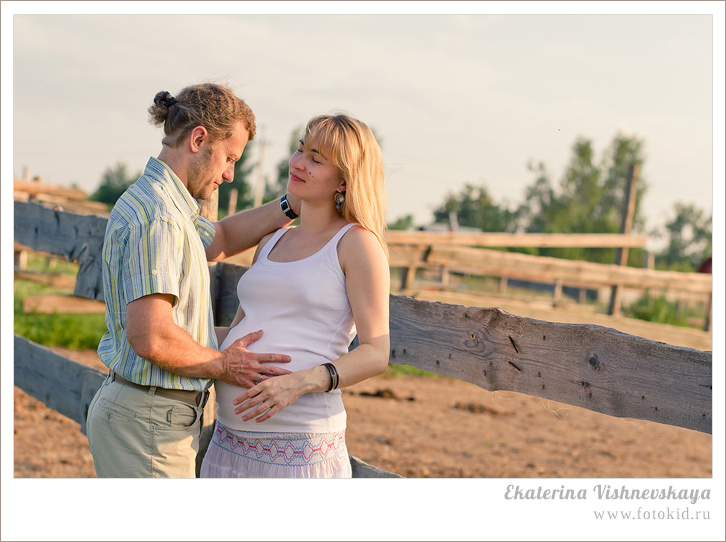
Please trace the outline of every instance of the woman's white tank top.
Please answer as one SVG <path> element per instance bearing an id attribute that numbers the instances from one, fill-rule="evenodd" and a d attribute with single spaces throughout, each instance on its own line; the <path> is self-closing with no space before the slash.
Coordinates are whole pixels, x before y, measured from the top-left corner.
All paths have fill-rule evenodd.
<path id="1" fill-rule="evenodd" d="M 356 333 L 351 307 L 347 296 L 345 278 L 338 259 L 337 247 L 341 238 L 355 224 L 349 223 L 342 227 L 323 248 L 311 256 L 292 262 L 277 262 L 269 260 L 268 255 L 277 242 L 290 228 L 279 229 L 263 248 L 256 261 L 238 281 L 237 294 L 245 316 L 239 324 L 230 330 L 219 349 L 224 349 L 234 341 L 251 332 L 264 330 L 263 337 L 248 347 L 252 352 L 289 354 L 293 361 L 277 365 L 293 372 L 336 360 L 348 351 L 349 346 Z M 340 390 L 304 394 L 294 403 L 264 422 L 242 421 L 241 415 L 235 415 L 232 401 L 247 389 L 216 381 L 215 386 L 218 404 L 217 415 L 220 423 L 233 430 L 267 432 L 326 433 L 345 429 L 346 417 Z"/>

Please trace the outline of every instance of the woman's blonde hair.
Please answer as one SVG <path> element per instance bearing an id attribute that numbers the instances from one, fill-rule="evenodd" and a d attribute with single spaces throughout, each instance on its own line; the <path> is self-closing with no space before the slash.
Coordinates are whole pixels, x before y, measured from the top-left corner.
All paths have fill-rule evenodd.
<path id="1" fill-rule="evenodd" d="M 384 251 L 388 256 L 388 251 L 385 239 L 387 197 L 385 187 L 384 169 L 381 150 L 370 128 L 364 123 L 345 114 L 315 116 L 309 120 L 305 128 L 303 141 L 306 147 L 316 146 L 324 152 L 324 156 L 338 169 L 340 177 L 346 184 L 345 200 L 338 211 L 346 221 L 358 223 L 377 237 Z"/>

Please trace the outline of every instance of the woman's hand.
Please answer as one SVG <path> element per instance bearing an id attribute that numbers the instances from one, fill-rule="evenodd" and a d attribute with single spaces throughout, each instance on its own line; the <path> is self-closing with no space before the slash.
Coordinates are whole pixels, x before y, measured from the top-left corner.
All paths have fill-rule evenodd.
<path id="1" fill-rule="evenodd" d="M 246 421 L 253 419 L 258 423 L 263 422 L 293 403 L 301 396 L 306 393 L 326 390 L 329 383 L 328 371 L 323 367 L 316 367 L 311 369 L 303 370 L 286 375 L 271 377 L 263 377 L 263 380 L 237 397 L 232 404 L 236 406 L 234 413 L 238 415 L 244 413 L 241 420 Z"/>

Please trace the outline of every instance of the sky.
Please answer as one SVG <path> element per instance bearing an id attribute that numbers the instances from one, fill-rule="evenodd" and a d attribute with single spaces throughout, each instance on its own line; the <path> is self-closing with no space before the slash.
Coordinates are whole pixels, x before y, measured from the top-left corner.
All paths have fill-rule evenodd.
<path id="1" fill-rule="evenodd" d="M 16 13 L 13 23 L 13 175 L 39 176 L 49 184 L 76 185 L 91 193 L 107 168 L 123 162 L 131 174 L 142 170 L 149 157 L 160 152 L 161 130 L 148 123 L 147 109 L 160 89 L 174 93 L 190 83 L 209 80 L 228 84 L 254 108 L 258 123 L 258 137 L 246 148 L 250 161 L 259 164 L 267 180 L 275 179 L 277 163 L 288 158 L 291 133 L 315 114 L 345 111 L 368 123 L 380 138 L 386 167 L 390 222 L 411 213 L 417 226 L 432 222 L 433 209 L 468 184 L 485 186 L 498 204 L 512 208 L 525 201 L 525 190 L 535 179 L 527 164 L 542 161 L 555 185 L 560 182 L 578 137 L 592 140 L 598 162 L 616 135 L 643 140 L 645 161 L 639 177 L 649 188 L 642 204 L 649 231 L 673 217 L 675 202 L 691 203 L 709 213 L 712 205 L 713 159 L 713 22 L 710 14 L 545 14 L 511 15 L 512 7 L 499 14 L 473 14 L 470 5 L 461 14 L 230 14 L 235 3 L 217 15 L 165 15 L 136 13 L 89 15 L 82 2 L 79 14 Z"/>
<path id="2" fill-rule="evenodd" d="M 76 185 L 92 193 L 106 169 L 122 162 L 134 173 L 161 150 L 161 131 L 148 123 L 147 109 L 160 89 L 176 93 L 187 85 L 203 81 L 226 83 L 250 104 L 257 116 L 258 136 L 246 149 L 252 161 L 263 159 L 263 174 L 272 179 L 279 160 L 286 160 L 291 133 L 315 114 L 345 111 L 369 124 L 380 138 L 385 163 L 389 201 L 389 222 L 411 213 L 419 226 L 431 222 L 433 209 L 466 184 L 484 185 L 499 205 L 520 205 L 534 177 L 526 165 L 542 161 L 554 182 L 559 184 L 577 138 L 591 139 L 598 161 L 615 136 L 636 137 L 644 142 L 645 161 L 640 176 L 649 188 L 642 204 L 649 231 L 660 227 L 673 216 L 675 202 L 691 203 L 709 213 L 714 209 L 714 248 L 723 247 L 724 125 L 724 2 L 318 2 L 2 2 L 2 7 L 2 141 L 3 271 L 7 271 L 10 174 L 38 176 L 50 184 Z M 385 498 L 373 497 L 377 512 L 435 501 L 439 517 L 477 517 L 489 497 L 498 507 L 503 499 L 484 496 L 474 480 L 431 494 L 432 483 L 409 482 L 404 493 L 389 487 Z M 568 524 L 586 518 L 588 503 L 569 503 L 554 510 L 539 503 L 519 503 L 518 514 L 531 518 L 554 513 Z M 468 534 L 424 518 L 405 532 L 420 539 L 445 536 L 468 540 Z M 486 530 L 489 538 L 536 537 L 538 522 L 511 520 L 509 530 Z M 240 514 L 254 510 L 254 528 L 275 518 L 256 502 L 240 504 Z M 319 518 L 334 523 L 347 512 L 341 502 L 331 502 Z M 715 283 L 713 328 L 720 329 L 723 302 Z M 442 500 L 444 494 L 476 491 L 481 501 Z M 653 536 L 653 525 L 631 525 L 626 537 Z M 15 484 L 13 491 L 29 499 L 41 498 L 32 488 Z M 47 507 L 62 522 L 62 496 Z M 9 305 L 3 304 L 3 343 L 7 342 Z M 613 524 L 596 529 L 603 536 L 621 537 Z M 43 499 L 64 492 L 46 484 Z M 265 499 L 269 486 L 248 485 Z M 360 536 L 376 537 L 364 521 Z M 715 252 L 716 268 L 723 268 L 723 255 Z M 193 505 L 195 491 L 185 491 Z M 3 274 L 3 293 L 10 280 Z M 481 527 L 470 536 L 481 537 Z"/>

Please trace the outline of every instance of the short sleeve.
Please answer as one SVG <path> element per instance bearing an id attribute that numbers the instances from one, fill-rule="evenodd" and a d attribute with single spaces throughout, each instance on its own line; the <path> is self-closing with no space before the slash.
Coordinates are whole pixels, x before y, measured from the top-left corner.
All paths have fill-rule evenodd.
<path id="1" fill-rule="evenodd" d="M 122 272 L 122 283 L 127 303 L 147 295 L 156 294 L 169 294 L 175 297 L 174 304 L 179 299 L 179 293 L 183 240 L 183 234 L 180 229 L 168 221 L 158 219 L 146 224 L 139 225 L 131 229 L 130 234 L 126 247 L 126 264 Z"/>
<path id="2" fill-rule="evenodd" d="M 205 249 L 206 250 L 211 244 L 213 242 L 216 231 L 215 227 L 213 223 L 200 215 L 194 218 L 194 223 Z"/>

